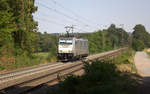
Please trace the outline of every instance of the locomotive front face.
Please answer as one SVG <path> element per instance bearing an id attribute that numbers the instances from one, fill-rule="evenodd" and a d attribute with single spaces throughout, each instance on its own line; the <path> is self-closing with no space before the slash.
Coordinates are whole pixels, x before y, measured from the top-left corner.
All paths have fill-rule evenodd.
<path id="1" fill-rule="evenodd" d="M 73 51 L 73 39 L 71 38 L 62 38 L 59 40 L 58 53 L 72 53 Z"/>

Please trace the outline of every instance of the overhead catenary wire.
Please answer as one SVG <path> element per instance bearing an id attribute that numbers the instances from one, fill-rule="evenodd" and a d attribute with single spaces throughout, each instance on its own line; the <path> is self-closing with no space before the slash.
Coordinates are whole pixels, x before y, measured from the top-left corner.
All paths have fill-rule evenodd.
<path id="1" fill-rule="evenodd" d="M 53 11 L 66 17 L 72 20 L 74 20 L 78 22 L 82 22 L 80 21 L 79 20 L 67 15 L 64 13 L 56 9 L 54 9 L 45 5 L 41 3 L 37 2 L 38 4 L 48 9 Z"/>
<path id="2" fill-rule="evenodd" d="M 55 19 L 60 21 L 65 22 L 72 24 L 72 21 L 71 21 L 64 19 L 60 19 L 57 17 L 53 17 L 48 18 L 46 17 L 51 16 L 47 14 L 42 11 L 40 11 L 40 15 L 44 16 L 44 20 L 45 18 L 49 19 L 52 18 L 50 19 Z M 39 18 L 39 17 L 38 16 L 38 18 Z"/>
<path id="3" fill-rule="evenodd" d="M 40 18 L 38 17 L 34 17 L 40 19 L 41 21 L 46 22 L 57 25 L 64 27 L 67 25 L 65 24 L 59 23 L 55 21 L 47 19 Z M 75 29 L 86 33 L 90 33 L 88 31 L 75 27 L 74 28 Z"/>
<path id="4" fill-rule="evenodd" d="M 69 22 L 69 23 L 66 23 L 66 24 L 62 24 L 61 22 L 57 22 L 58 20 L 52 20 L 46 17 L 46 16 L 49 16 L 42 12 L 41 14 L 42 14 L 42 16 L 45 16 L 44 18 L 42 18 L 41 17 L 39 18 L 39 17 L 35 17 L 37 19 L 41 20 L 41 21 L 46 21 L 46 22 L 49 22 L 53 24 L 65 27 L 66 25 L 69 25 L 69 23 L 72 23 L 71 21 L 68 21 L 63 19 L 61 21 L 64 22 L 65 21 L 66 22 L 66 21 Z M 82 30 L 81 28 L 80 31 L 86 31 L 86 32 L 90 30 L 91 31 L 90 29 L 87 28 L 84 28 L 84 29 L 88 29 L 88 30 Z M 76 24 L 73 25 L 77 27 L 80 27 L 80 25 Z M 59 20 L 60 21 L 60 20 Z M 79 30 L 79 29 L 78 29 Z"/>
<path id="5" fill-rule="evenodd" d="M 60 19 L 55 17 L 51 18 L 54 19 L 58 20 L 62 22 L 66 22 L 72 24 L 74 24 L 76 26 L 82 26 L 80 25 L 76 22 L 77 23 L 73 23 L 72 21 L 65 19 Z M 50 19 L 46 17 L 50 16 L 42 11 L 40 11 L 40 15 L 45 16 L 44 18 L 45 20 L 45 18 Z M 86 30 L 87 28 L 86 27 L 88 26 L 81 25 L 85 27 Z M 90 29 L 89 27 L 88 29 Z M 40 19 L 40 18 L 39 17 L 39 19 Z"/>
<path id="6" fill-rule="evenodd" d="M 70 9 L 65 7 L 60 3 L 56 2 L 56 0 L 50 0 L 55 4 L 56 4 L 67 11 L 74 15 L 75 17 L 80 18 L 82 19 L 80 20 L 83 20 L 89 23 L 89 22 L 95 24 L 99 26 L 95 28 L 98 28 L 100 26 L 96 23 L 84 17 L 79 15 Z M 95 27 L 95 26 L 94 25 L 94 27 Z"/>
<path id="7" fill-rule="evenodd" d="M 80 20 L 71 16 L 68 15 L 56 9 L 49 7 L 42 3 L 38 2 L 35 2 L 38 4 L 42 6 L 43 7 L 47 8 L 49 10 L 61 15 L 67 18 L 68 19 L 76 21 L 76 22 L 84 24 L 84 26 L 88 26 L 93 27 L 91 25 L 87 24 L 86 24 Z"/>
<path id="8" fill-rule="evenodd" d="M 38 17 L 34 17 L 41 20 L 42 21 L 50 22 L 50 23 L 61 26 L 66 26 L 63 24 L 59 23 L 52 20 L 40 18 Z"/>

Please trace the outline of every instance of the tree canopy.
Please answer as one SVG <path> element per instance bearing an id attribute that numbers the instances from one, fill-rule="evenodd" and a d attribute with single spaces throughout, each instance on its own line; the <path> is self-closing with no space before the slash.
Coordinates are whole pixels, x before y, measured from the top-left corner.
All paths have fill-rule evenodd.
<path id="1" fill-rule="evenodd" d="M 34 43 L 37 38 L 35 37 L 37 37 L 35 33 L 35 32 L 37 28 L 37 22 L 34 21 L 32 13 L 33 14 L 37 9 L 36 5 L 35 7 L 34 4 L 34 0 L 0 0 L 0 35 L 0 50 L 6 50 L 8 51 L 8 47 L 9 49 L 9 50 L 14 48 L 16 53 L 16 54 L 20 54 L 25 51 L 30 52 L 31 52 L 35 49 L 33 49 Z M 18 53 L 17 51 L 18 49 L 22 50 L 22 51 Z M 4 52 L 6 51 L 2 51 Z"/>
<path id="2" fill-rule="evenodd" d="M 150 41 L 149 41 L 150 40 L 150 34 L 146 30 L 145 28 L 144 25 L 139 24 L 134 27 L 134 30 L 132 34 L 133 37 L 133 47 L 139 47 L 141 43 L 143 47 L 142 47 L 143 49 L 146 47 L 149 48 L 150 47 Z M 139 46 L 135 46 L 135 45 L 139 45 Z M 137 50 L 138 48 L 135 48 Z M 143 48 L 144 47 L 144 48 Z"/>

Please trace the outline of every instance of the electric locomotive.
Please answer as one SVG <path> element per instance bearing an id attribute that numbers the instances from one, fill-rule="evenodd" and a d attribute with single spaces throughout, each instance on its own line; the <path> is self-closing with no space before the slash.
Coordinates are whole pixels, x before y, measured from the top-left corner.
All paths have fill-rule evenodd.
<path id="1" fill-rule="evenodd" d="M 58 59 L 62 61 L 71 60 L 79 59 L 85 57 L 87 57 L 89 53 L 88 48 L 88 41 L 89 40 L 80 38 L 72 37 L 61 37 L 59 38 L 58 47 L 58 51 L 57 55 Z"/>

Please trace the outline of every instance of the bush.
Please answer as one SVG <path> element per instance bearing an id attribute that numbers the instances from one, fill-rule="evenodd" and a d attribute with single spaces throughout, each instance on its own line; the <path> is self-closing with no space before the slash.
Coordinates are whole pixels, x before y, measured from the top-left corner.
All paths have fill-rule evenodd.
<path id="1" fill-rule="evenodd" d="M 59 89 L 54 93 L 53 91 L 53 94 L 128 94 L 135 89 L 137 85 L 137 81 L 132 77 L 130 76 L 134 76 L 129 73 L 119 71 L 117 67 L 116 66 L 115 62 L 113 60 L 101 61 L 95 60 L 97 61 L 93 61 L 92 64 L 90 64 L 87 62 L 84 63 L 84 67 L 85 73 L 83 76 L 76 76 L 72 75 L 67 77 L 66 78 L 65 80 L 60 82 L 59 87 Z"/>
<path id="2" fill-rule="evenodd" d="M 140 51 L 144 50 L 145 46 L 143 42 L 139 40 L 135 39 L 133 39 L 133 41 L 132 46 L 135 51 Z"/>

